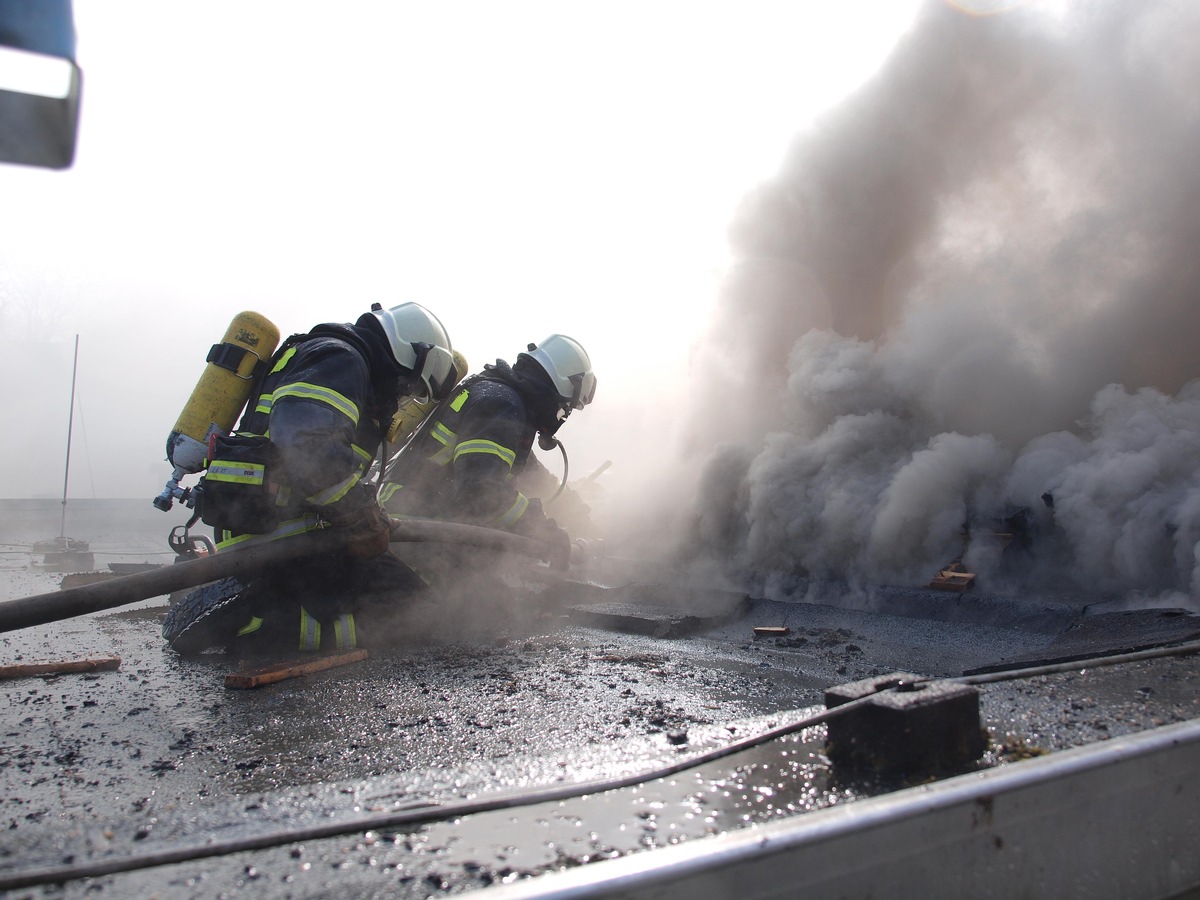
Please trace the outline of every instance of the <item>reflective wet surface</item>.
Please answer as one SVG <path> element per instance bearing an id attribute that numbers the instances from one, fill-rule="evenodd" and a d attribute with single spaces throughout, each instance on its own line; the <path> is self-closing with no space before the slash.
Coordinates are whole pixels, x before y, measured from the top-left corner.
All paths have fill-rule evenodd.
<path id="1" fill-rule="evenodd" d="M 48 895 L 317 897 L 350 890 L 357 896 L 419 897 L 468 890 L 747 828 L 897 788 L 834 771 L 824 755 L 824 726 L 800 727 L 824 702 L 824 688 L 894 671 L 956 676 L 969 668 L 1062 654 L 1066 636 L 1084 634 L 1070 608 L 1028 611 L 1010 600 L 968 609 L 956 598 L 951 621 L 928 618 L 936 597 L 891 595 L 900 614 L 809 603 L 751 603 L 734 616 L 705 614 L 668 637 L 620 630 L 621 618 L 640 616 L 631 594 L 615 599 L 598 580 L 600 596 L 619 617 L 604 628 L 570 613 L 583 604 L 579 592 L 556 606 L 546 594 L 526 608 L 453 613 L 360 663 L 248 691 L 226 690 L 223 676 L 245 664 L 218 654 L 183 660 L 163 645 L 159 632 L 164 601 L 0 635 L 3 664 L 112 654 L 123 660 L 118 671 L 0 680 L 0 876 L 117 858 L 144 861 L 144 869 L 30 889 Z M 978 698 L 990 745 L 978 766 L 1014 765 L 1026 758 L 1200 716 L 1197 657 L 1155 660 L 982 686 Z M 1157 643 L 1192 626 L 1170 615 L 1145 612 L 1102 629 L 1123 647 L 1140 634 Z M 158 853 L 273 836 L 256 849 L 152 867 Z M 23 597 L 54 589 L 58 577 L 16 567 L 5 572 L 6 597 Z M 799 732 L 693 767 L 679 764 L 789 724 Z M 655 625 L 681 621 L 658 586 L 646 594 L 659 605 L 643 617 Z M 764 638 L 753 631 L 762 624 L 788 629 Z M 314 839 L 312 829 L 328 827 L 340 833 Z"/>

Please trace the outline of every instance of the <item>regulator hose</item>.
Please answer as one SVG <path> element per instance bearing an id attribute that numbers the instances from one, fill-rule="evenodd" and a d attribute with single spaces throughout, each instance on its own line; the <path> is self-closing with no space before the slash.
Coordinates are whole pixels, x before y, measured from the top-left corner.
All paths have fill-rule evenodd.
<path id="1" fill-rule="evenodd" d="M 569 462 L 565 446 L 559 439 L 553 439 L 555 444 L 561 452 L 563 459 L 563 472 L 561 481 L 559 486 L 555 493 L 550 497 L 547 503 L 554 501 L 562 493 L 566 486 L 569 472 Z"/>

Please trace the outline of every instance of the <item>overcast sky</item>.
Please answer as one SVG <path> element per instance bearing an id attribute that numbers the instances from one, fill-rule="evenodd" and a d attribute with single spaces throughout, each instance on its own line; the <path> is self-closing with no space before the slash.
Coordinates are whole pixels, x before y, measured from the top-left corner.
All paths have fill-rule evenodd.
<path id="1" fill-rule="evenodd" d="M 612 458 L 611 478 L 637 465 L 639 443 L 688 387 L 681 374 L 689 347 L 709 313 L 725 256 L 725 228 L 740 197 L 775 170 L 793 136 L 875 72 L 914 17 L 917 0 L 734 2 L 306 2 L 302 0 L 75 0 L 79 62 L 85 75 L 77 164 L 66 173 L 0 165 L 0 371 L 5 387 L 0 497 L 61 496 L 74 335 L 81 338 L 70 496 L 153 498 L 170 474 L 163 445 L 214 344 L 238 310 L 257 309 L 288 334 L 324 321 L 352 321 L 372 303 L 419 301 L 438 313 L 474 370 L 559 330 L 589 347 L 600 380 L 596 404 L 563 429 L 575 477 Z"/>

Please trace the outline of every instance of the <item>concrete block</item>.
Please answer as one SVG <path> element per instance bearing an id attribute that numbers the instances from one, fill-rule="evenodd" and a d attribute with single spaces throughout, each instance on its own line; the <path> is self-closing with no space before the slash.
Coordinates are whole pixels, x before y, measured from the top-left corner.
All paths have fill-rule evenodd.
<path id="1" fill-rule="evenodd" d="M 826 754 L 837 769 L 867 775 L 908 778 L 964 769 L 980 757 L 988 745 L 988 737 L 981 724 L 977 688 L 946 681 L 922 681 L 912 673 L 893 673 L 827 689 L 825 696 L 826 708 L 832 709 L 852 701 L 861 701 L 856 707 L 828 721 Z"/>

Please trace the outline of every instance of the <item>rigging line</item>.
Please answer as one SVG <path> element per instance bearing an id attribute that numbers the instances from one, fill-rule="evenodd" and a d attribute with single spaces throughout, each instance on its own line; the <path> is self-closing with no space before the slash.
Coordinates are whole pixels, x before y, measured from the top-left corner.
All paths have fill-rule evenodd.
<path id="1" fill-rule="evenodd" d="M 77 395 L 76 404 L 78 406 L 80 422 L 80 428 L 84 445 L 85 461 L 88 471 L 91 490 L 91 496 L 94 500 L 97 497 L 93 469 L 91 465 L 90 449 L 87 436 L 86 423 L 81 395 Z"/>
<path id="2" fill-rule="evenodd" d="M 60 538 L 65 538 L 66 507 L 67 503 L 71 448 L 75 401 L 77 367 L 78 363 L 78 355 L 79 335 L 75 334 L 69 413 L 66 447 L 66 456 L 64 470 Z"/>

